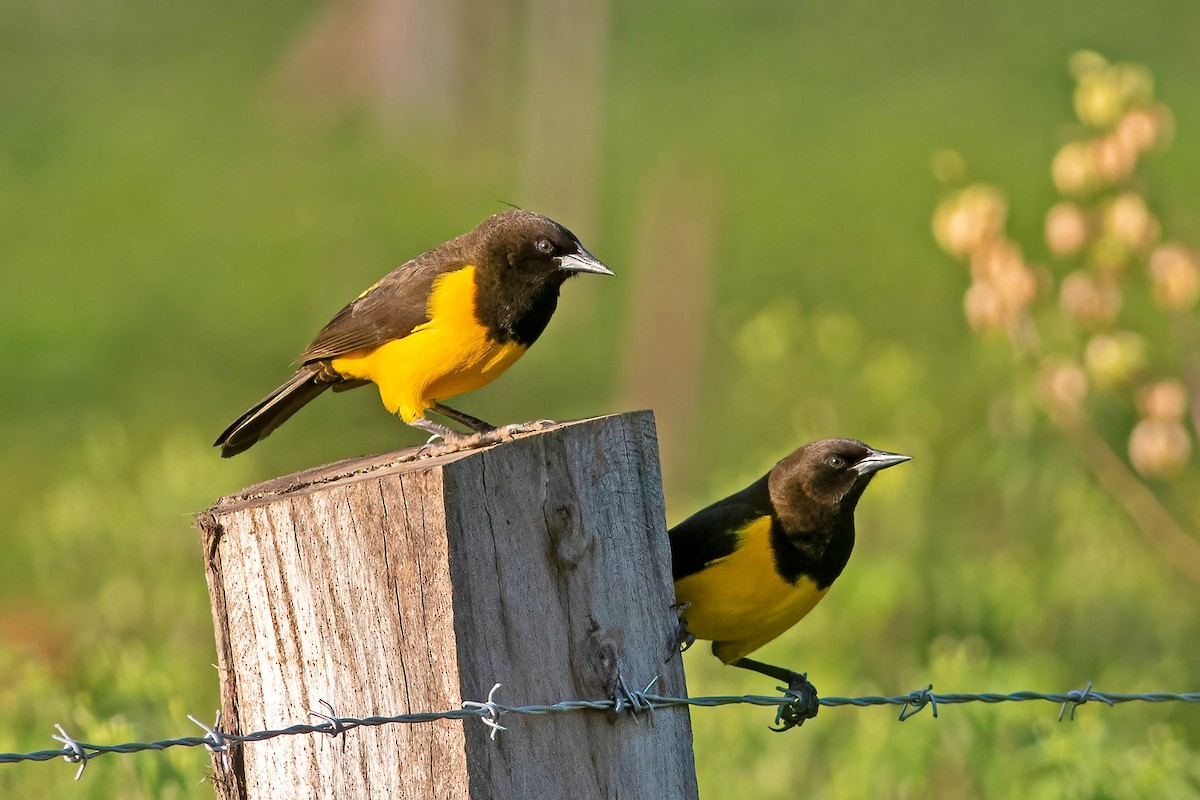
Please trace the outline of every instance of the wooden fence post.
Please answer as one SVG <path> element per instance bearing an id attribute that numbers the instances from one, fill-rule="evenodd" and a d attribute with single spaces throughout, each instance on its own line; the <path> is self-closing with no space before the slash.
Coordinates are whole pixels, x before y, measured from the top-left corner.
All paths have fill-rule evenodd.
<path id="1" fill-rule="evenodd" d="M 395 453 L 329 465 L 251 487 L 199 515 L 214 622 L 222 693 L 221 730 L 247 732 L 301 723 L 325 699 L 344 717 L 455 709 L 464 700 L 484 700 L 494 683 L 502 683 L 496 702 L 514 706 L 611 697 L 618 673 L 638 690 L 657 677 L 655 693 L 686 696 L 681 658 L 663 662 L 676 625 L 653 414 L 638 412 L 559 425 L 492 448 L 402 463 Z M 230 771 L 216 770 L 217 795 L 221 800 L 275 798 L 642 798 L 692 800 L 697 796 L 688 710 L 664 709 L 639 718 L 598 711 L 541 716 L 507 715 L 502 722 L 509 729 L 492 741 L 487 727 L 475 718 L 357 729 L 336 741 L 319 734 L 276 738 L 235 748 Z"/>

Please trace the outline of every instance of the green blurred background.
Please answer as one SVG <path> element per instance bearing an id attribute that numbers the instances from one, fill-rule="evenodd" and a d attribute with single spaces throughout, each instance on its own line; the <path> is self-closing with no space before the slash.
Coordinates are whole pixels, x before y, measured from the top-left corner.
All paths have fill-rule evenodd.
<path id="1" fill-rule="evenodd" d="M 1072 122 L 1069 55 L 1081 46 L 1148 65 L 1178 124 L 1175 147 L 1146 165 L 1149 201 L 1173 236 L 1198 241 L 1200 158 L 1200 4 L 1182 1 L 840 4 L 508 0 L 154 3 L 146 0 L 39 0 L 0 7 L 0 348 L 6 369 L 0 418 L 0 752 L 48 749 L 55 721 L 85 741 L 149 740 L 190 734 L 187 712 L 204 718 L 218 705 L 212 634 L 193 512 L 250 482 L 322 462 L 416 444 L 421 438 L 386 415 L 372 390 L 324 397 L 248 455 L 222 462 L 209 443 L 229 421 L 288 374 L 288 363 L 339 307 L 397 263 L 467 229 L 511 200 L 563 221 L 620 277 L 571 281 L 546 336 L 505 378 L 459 402 L 487 420 L 562 419 L 653 406 L 659 415 L 670 522 L 743 485 L 803 441 L 846 434 L 917 458 L 877 480 L 859 507 L 859 547 L 840 584 L 804 624 L 761 651 L 762 659 L 806 670 L 824 694 L 903 693 L 933 683 L 940 691 L 1099 690 L 1200 690 L 1198 588 L 1149 545 L 1034 402 L 1005 342 L 973 336 L 961 313 L 967 275 L 933 244 L 929 218 L 943 191 L 930 170 L 931 154 L 950 146 L 965 155 L 972 177 L 1002 185 L 1011 199 L 1010 229 L 1037 256 L 1044 210 L 1056 199 L 1048 165 Z M 831 709 L 787 736 L 769 733 L 770 711 L 743 706 L 693 714 L 701 792 L 706 798 L 865 797 L 1200 797 L 1200 709 L 1177 706 L 1086 707 L 1060 725 L 1053 706 L 946 707 L 898 725 L 894 711 Z M 96 760 L 78 786 L 63 763 L 0 767 L 0 795 L 8 797 L 211 797 L 203 751 Z M 692 693 L 766 693 L 763 679 L 719 666 L 702 645 L 685 657 Z M 1149 484 L 1194 536 L 1200 478 L 1192 465 L 1172 482 Z M 1120 454 L 1131 423 L 1119 406 L 1096 426 Z"/>

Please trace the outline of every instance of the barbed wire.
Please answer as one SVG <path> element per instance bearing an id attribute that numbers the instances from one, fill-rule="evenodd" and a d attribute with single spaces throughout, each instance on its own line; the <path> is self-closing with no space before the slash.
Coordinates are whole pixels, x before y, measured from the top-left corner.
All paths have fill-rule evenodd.
<path id="1" fill-rule="evenodd" d="M 80 779 L 89 761 L 102 755 L 160 751 L 175 747 L 202 747 L 221 755 L 222 768 L 229 770 L 229 751 L 236 745 L 263 741 L 282 736 L 325 734 L 337 738 L 356 728 L 478 718 L 491 729 L 491 739 L 507 728 L 499 723 L 507 715 L 539 716 L 586 711 L 628 712 L 636 719 L 643 713 L 650 717 L 655 710 L 679 707 L 713 707 L 744 704 L 782 709 L 798 700 L 798 695 L 783 690 L 782 696 L 752 695 L 735 696 L 675 697 L 651 693 L 654 681 L 641 692 L 622 685 L 615 697 L 598 700 L 570 700 L 547 705 L 505 706 L 494 699 L 502 684 L 495 684 L 485 701 L 464 701 L 461 708 L 437 712 L 420 712 L 386 716 L 340 717 L 326 700 L 319 701 L 328 713 L 310 710 L 308 714 L 322 721 L 242 734 L 220 731 L 220 713 L 210 727 L 189 714 L 187 718 L 202 729 L 205 735 L 148 742 L 134 742 L 112 745 L 93 744 L 76 740 L 56 723 L 57 734 L 50 737 L 64 745 L 61 749 L 19 753 L 0 753 L 0 764 L 49 761 L 60 757 L 79 766 L 75 778 Z M 1156 703 L 1200 703 L 1200 692 L 1113 693 L 1094 691 L 1090 681 L 1084 689 L 1058 693 L 1023 691 L 1011 693 L 935 693 L 931 684 L 923 689 L 896 696 L 820 697 L 819 704 L 824 707 L 900 706 L 899 722 L 905 721 L 928 706 L 936 719 L 939 705 L 1042 701 L 1061 705 L 1058 718 L 1074 719 L 1075 709 L 1088 702 L 1099 702 L 1109 706 L 1133 702 Z"/>

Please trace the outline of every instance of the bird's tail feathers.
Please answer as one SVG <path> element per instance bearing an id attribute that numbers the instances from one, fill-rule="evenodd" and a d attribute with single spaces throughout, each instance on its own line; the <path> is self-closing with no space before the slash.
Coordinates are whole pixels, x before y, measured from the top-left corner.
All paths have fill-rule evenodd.
<path id="1" fill-rule="evenodd" d="M 230 457 L 243 452 L 266 437 L 301 408 L 332 385 L 327 379 L 323 380 L 320 370 L 312 366 L 305 366 L 235 421 L 219 436 L 214 445 L 221 447 L 221 457 Z"/>

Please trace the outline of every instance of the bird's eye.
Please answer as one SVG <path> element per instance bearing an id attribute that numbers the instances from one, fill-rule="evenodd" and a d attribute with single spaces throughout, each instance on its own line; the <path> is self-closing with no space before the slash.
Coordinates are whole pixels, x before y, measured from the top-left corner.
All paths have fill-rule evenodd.
<path id="1" fill-rule="evenodd" d="M 846 466 L 846 462 L 842 457 L 835 455 L 831 455 L 827 457 L 826 462 L 829 467 L 840 470 Z"/>
<path id="2" fill-rule="evenodd" d="M 548 254 L 553 252 L 554 248 L 553 244 L 547 239 L 544 238 L 537 241 L 536 246 L 539 251 Z"/>

